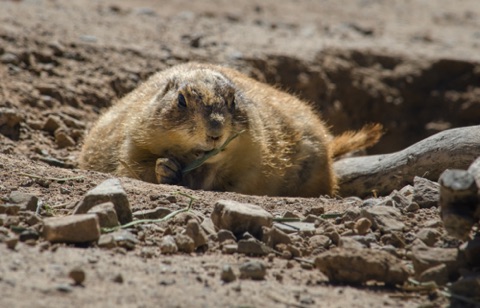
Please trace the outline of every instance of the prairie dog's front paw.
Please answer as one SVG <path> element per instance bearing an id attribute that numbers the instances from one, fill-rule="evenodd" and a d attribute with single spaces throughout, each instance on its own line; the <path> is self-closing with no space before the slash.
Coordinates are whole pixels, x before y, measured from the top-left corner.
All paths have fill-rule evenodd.
<path id="1" fill-rule="evenodd" d="M 157 180 L 159 184 L 179 184 L 181 181 L 181 166 L 177 160 L 169 158 L 158 158 L 156 161 L 155 172 Z"/>

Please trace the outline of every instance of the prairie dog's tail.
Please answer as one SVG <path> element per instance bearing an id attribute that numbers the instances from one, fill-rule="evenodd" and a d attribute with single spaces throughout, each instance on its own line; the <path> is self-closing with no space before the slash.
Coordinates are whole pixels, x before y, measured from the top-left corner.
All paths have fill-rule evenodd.
<path id="1" fill-rule="evenodd" d="M 383 134 L 383 125 L 376 123 L 378 124 L 368 124 L 364 126 L 361 130 L 357 131 L 347 131 L 338 136 L 334 137 L 330 144 L 334 158 L 357 150 L 364 149 L 368 147 L 372 146 L 377 143 L 380 138 Z"/>

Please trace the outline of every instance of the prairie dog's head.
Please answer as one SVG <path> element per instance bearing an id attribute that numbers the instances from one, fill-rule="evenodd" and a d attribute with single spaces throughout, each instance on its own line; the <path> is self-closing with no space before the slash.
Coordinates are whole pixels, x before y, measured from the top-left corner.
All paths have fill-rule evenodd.
<path id="1" fill-rule="evenodd" d="M 167 131 L 172 146 L 178 144 L 184 150 L 199 154 L 218 148 L 230 137 L 242 129 L 237 113 L 236 102 L 238 95 L 235 85 L 224 75 L 214 70 L 202 68 L 200 69 L 192 69 L 176 72 L 168 82 L 165 89 L 156 99 L 157 108 L 155 118 L 162 120 L 157 123 L 164 135 Z"/>

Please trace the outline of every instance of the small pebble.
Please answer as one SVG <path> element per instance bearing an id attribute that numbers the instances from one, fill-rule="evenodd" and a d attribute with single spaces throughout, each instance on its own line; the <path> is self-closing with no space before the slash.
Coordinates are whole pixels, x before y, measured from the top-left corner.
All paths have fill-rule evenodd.
<path id="1" fill-rule="evenodd" d="M 239 269 L 240 269 L 240 276 L 242 279 L 263 280 L 266 274 L 266 268 L 265 264 L 261 261 L 255 260 L 251 261 L 249 261 L 242 264 Z"/>
<path id="2" fill-rule="evenodd" d="M 231 266 L 229 265 L 224 265 L 221 272 L 221 280 L 227 283 L 234 281 L 236 279 L 236 275 L 235 275 Z"/>
<path id="3" fill-rule="evenodd" d="M 84 281 L 86 276 L 85 272 L 82 268 L 78 267 L 74 267 L 69 273 L 69 277 L 74 281 L 75 285 L 81 285 Z"/>
<path id="4" fill-rule="evenodd" d="M 372 224 L 370 220 L 366 218 L 360 218 L 355 222 L 354 229 L 357 234 L 362 235 L 364 235 L 369 232 L 368 231 L 370 228 Z"/>

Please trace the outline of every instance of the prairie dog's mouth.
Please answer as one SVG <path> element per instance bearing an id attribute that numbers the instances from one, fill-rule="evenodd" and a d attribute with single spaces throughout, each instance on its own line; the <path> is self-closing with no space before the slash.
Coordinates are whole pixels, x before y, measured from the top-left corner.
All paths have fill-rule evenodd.
<path id="1" fill-rule="evenodd" d="M 199 159 L 203 157 L 212 151 L 216 149 L 214 148 L 209 149 L 205 149 L 201 148 L 203 149 L 197 149 L 192 151 L 192 153 L 195 159 Z"/>

